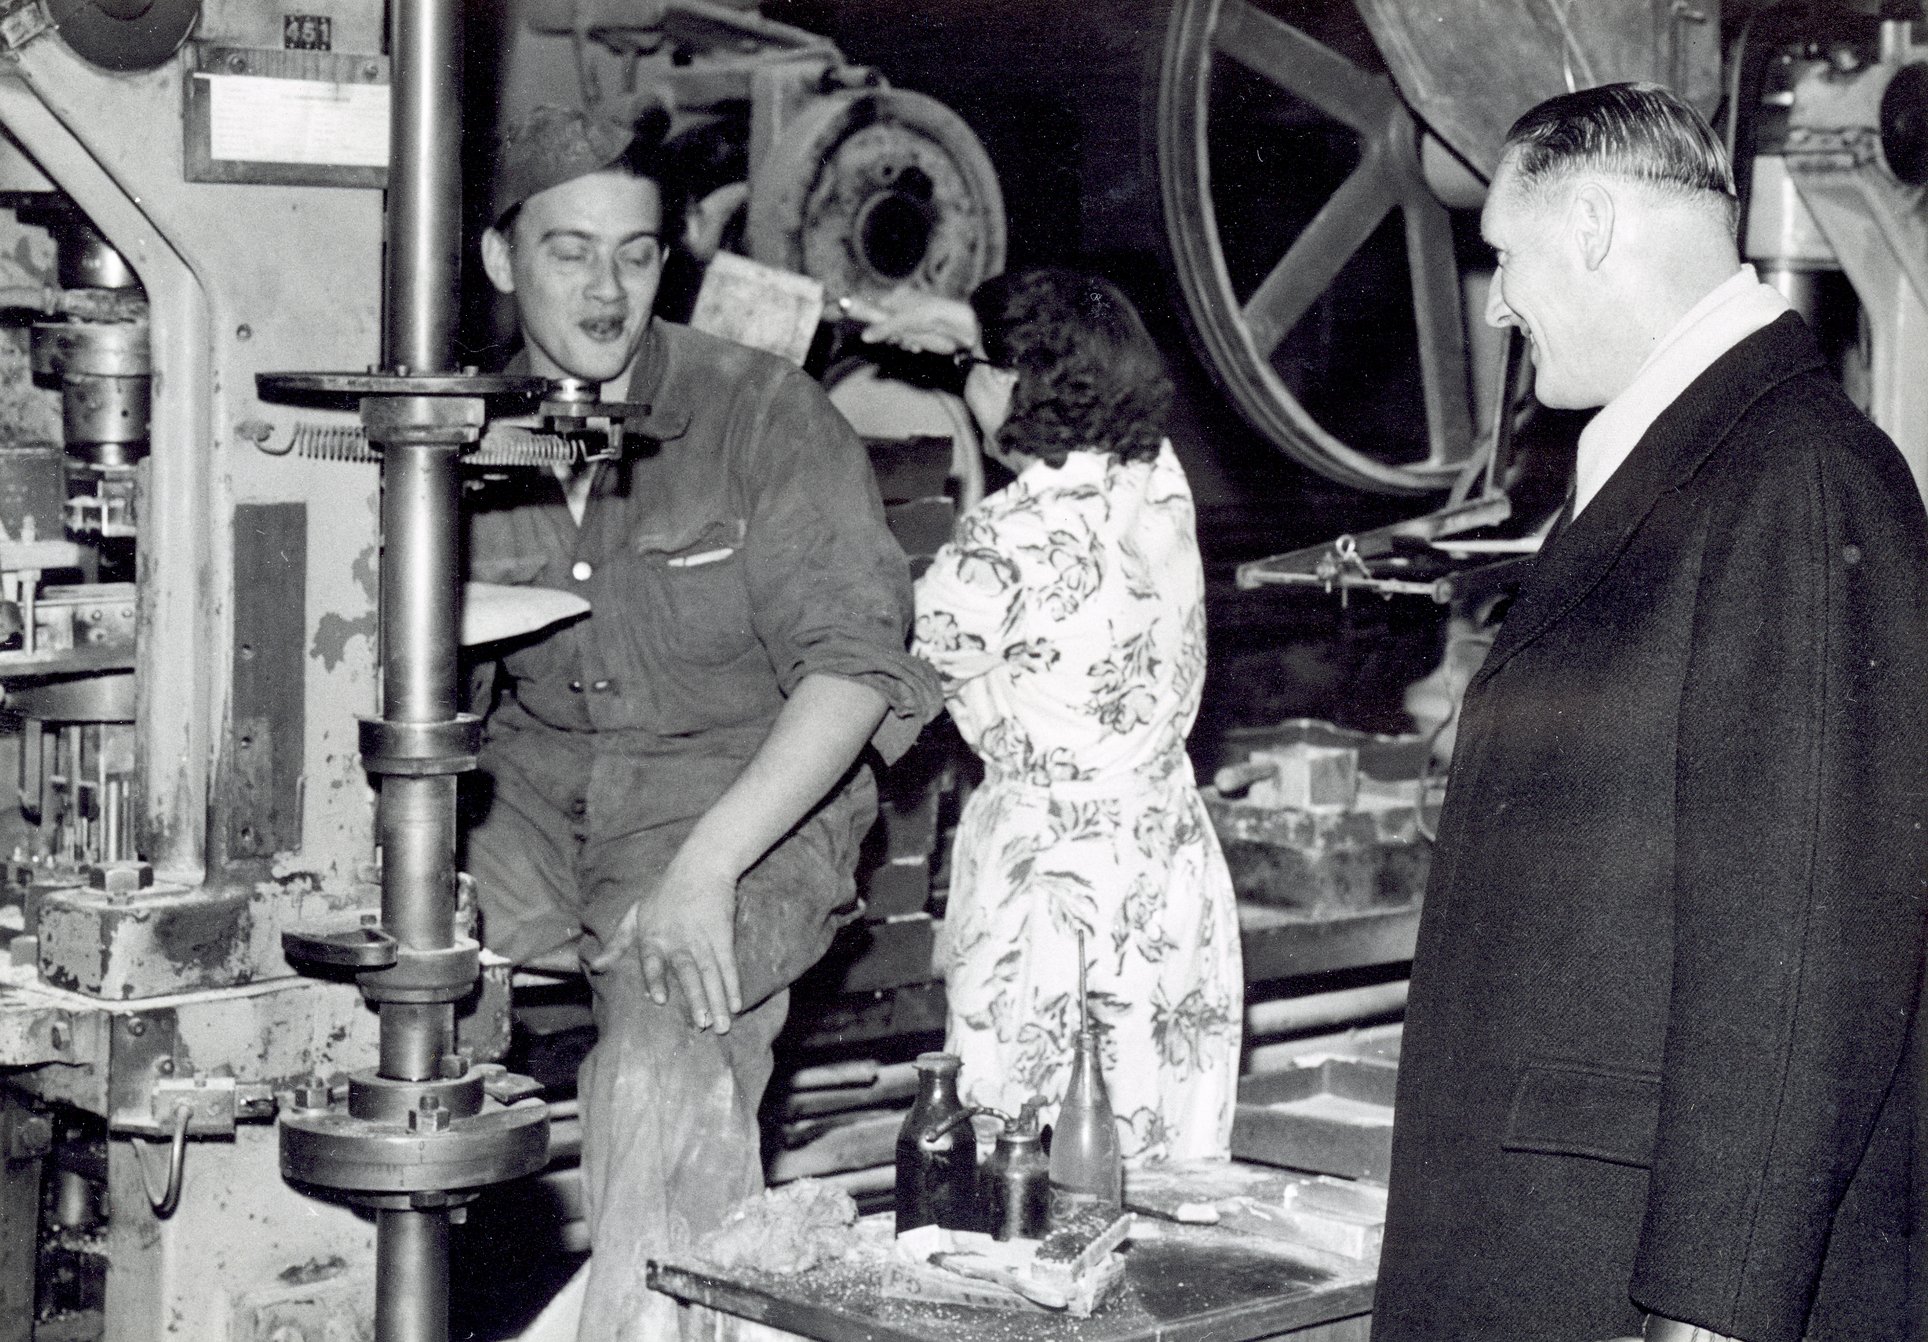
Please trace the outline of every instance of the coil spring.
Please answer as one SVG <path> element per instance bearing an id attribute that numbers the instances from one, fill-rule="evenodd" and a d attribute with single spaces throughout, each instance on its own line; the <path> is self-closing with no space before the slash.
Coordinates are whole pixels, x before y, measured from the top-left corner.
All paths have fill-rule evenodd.
<path id="1" fill-rule="evenodd" d="M 498 425 L 487 429 L 477 449 L 463 456 L 461 465 L 479 467 L 536 467 L 554 464 L 569 464 L 585 458 L 593 447 L 560 435 L 542 433 L 514 426 Z M 290 451 L 310 460 L 356 463 L 374 463 L 381 455 L 371 446 L 361 425 L 322 425 L 305 423 L 295 426 Z"/>

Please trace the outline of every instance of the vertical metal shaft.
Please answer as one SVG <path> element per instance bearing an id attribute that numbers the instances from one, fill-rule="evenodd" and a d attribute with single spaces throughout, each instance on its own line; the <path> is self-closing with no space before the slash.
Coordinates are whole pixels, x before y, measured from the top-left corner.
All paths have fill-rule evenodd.
<path id="1" fill-rule="evenodd" d="M 446 1210 L 423 1211 L 382 1209 L 377 1214 L 376 1342 L 418 1342 L 426 1338 L 447 1339 L 449 1332 L 447 1283 L 449 1260 L 449 1224 Z"/>
<path id="2" fill-rule="evenodd" d="M 458 652 L 457 597 L 457 530 L 459 522 L 458 448 L 448 444 L 393 443 L 383 447 L 383 553 L 381 569 L 383 716 L 392 721 L 417 723 L 446 721 L 455 712 Z"/>
<path id="3" fill-rule="evenodd" d="M 457 0 L 390 0 L 391 146 L 386 218 L 384 362 L 419 375 L 452 371 L 460 240 L 460 49 Z M 457 715 L 457 604 L 458 448 L 451 443 L 395 441 L 383 443 L 381 625 L 384 720 L 400 725 L 449 722 Z M 455 779 L 447 774 L 421 778 L 397 771 L 383 778 L 379 822 L 383 854 L 383 923 L 405 950 L 441 949 L 453 944 Z M 446 1209 L 381 1209 L 377 1222 L 377 1342 L 446 1342 L 448 1335 L 448 1214 Z M 394 1080 L 432 1078 L 441 1056 L 454 1051 L 452 1004 L 382 1001 L 379 1074 Z"/>
<path id="4" fill-rule="evenodd" d="M 387 201 L 388 216 L 385 284 L 386 362 L 420 373 L 451 371 L 460 253 L 460 51 L 457 0 L 391 0 L 391 146 Z"/>

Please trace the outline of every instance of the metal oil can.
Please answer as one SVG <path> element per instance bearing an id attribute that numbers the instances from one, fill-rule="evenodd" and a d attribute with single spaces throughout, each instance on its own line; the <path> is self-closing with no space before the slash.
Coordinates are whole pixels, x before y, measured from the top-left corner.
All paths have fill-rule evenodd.
<path id="1" fill-rule="evenodd" d="M 1041 1097 L 1026 1102 L 1017 1120 L 1006 1120 L 997 1138 L 994 1150 L 979 1171 L 979 1205 L 984 1227 L 996 1239 L 1041 1238 L 1046 1231 L 1049 1196 L 1048 1161 L 1041 1144 L 1038 1120 Z"/>

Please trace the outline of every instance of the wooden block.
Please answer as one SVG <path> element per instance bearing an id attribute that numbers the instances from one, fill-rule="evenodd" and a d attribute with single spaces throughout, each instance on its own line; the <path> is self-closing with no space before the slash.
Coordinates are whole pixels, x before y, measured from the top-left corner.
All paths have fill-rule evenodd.
<path id="1" fill-rule="evenodd" d="M 817 1120 L 811 1139 L 795 1149 L 778 1152 L 770 1163 L 768 1178 L 772 1184 L 803 1178 L 894 1163 L 895 1144 L 905 1117 L 901 1112 L 891 1112 L 877 1115 L 856 1116 L 852 1121 Z"/>
<path id="2" fill-rule="evenodd" d="M 1319 1178 L 1292 1185 L 1279 1207 L 1266 1207 L 1265 1214 L 1277 1217 L 1295 1241 L 1315 1249 L 1365 1261 L 1376 1261 L 1381 1248 L 1386 1210 L 1386 1191 L 1383 1186 L 1362 1181 Z"/>

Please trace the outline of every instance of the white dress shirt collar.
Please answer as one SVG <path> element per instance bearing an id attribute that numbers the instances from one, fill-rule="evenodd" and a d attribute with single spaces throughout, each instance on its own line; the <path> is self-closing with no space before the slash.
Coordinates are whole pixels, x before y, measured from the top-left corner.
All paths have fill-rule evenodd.
<path id="1" fill-rule="evenodd" d="M 1572 515 L 1580 513 L 1624 462 L 1656 419 L 1711 365 L 1740 342 L 1792 308 L 1778 290 L 1759 281 L 1752 266 L 1744 263 L 1736 273 L 1701 299 L 1660 340 L 1627 387 L 1604 406 L 1580 434 L 1576 460 Z"/>

